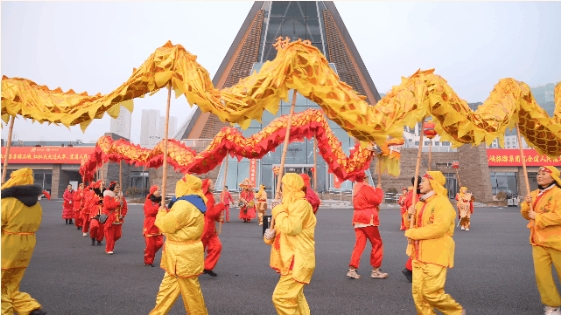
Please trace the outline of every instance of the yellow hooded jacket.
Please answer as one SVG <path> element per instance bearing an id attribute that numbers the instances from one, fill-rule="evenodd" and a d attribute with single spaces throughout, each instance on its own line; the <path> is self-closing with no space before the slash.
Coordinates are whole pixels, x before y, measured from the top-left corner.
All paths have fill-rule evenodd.
<path id="1" fill-rule="evenodd" d="M 175 275 L 179 277 L 192 277 L 202 274 L 204 269 L 204 250 L 201 238 L 204 227 L 204 215 L 196 206 L 191 203 L 184 200 L 180 200 L 175 202 L 169 211 L 160 210 L 156 217 L 155 224 L 165 236 L 166 240 L 162 253 L 162 257 L 160 267 L 166 271 L 169 275 Z M 202 198 L 206 205 L 206 199 L 202 191 L 202 183 L 200 179 L 194 176 L 187 174 L 182 179 L 177 182 L 175 194 L 178 197 L 189 195 L 196 195 Z"/>
<path id="2" fill-rule="evenodd" d="M 282 183 L 284 183 L 282 204 L 275 207 L 272 211 L 275 222 L 275 227 L 276 235 L 273 242 L 263 238 L 267 244 L 272 245 L 270 259 L 270 267 L 283 275 L 288 275 L 292 269 L 292 278 L 300 283 L 309 284 L 315 269 L 315 235 L 316 218 L 310 204 L 305 198 L 305 194 L 302 190 L 304 186 L 302 178 L 296 174 L 290 173 L 283 176 Z"/>
<path id="3" fill-rule="evenodd" d="M 2 187 L 1 196 L 2 200 L 1 209 L 1 235 L 2 239 L 1 262 L 1 268 L 4 270 L 15 268 L 24 268 L 28 266 L 36 244 L 36 239 L 35 232 L 39 229 L 42 219 L 42 208 L 37 199 L 42 192 L 41 186 L 37 185 L 33 185 L 33 177 L 31 169 L 21 169 L 16 171 L 12 172 L 11 177 Z"/>
<path id="4" fill-rule="evenodd" d="M 531 245 L 547 247 L 561 251 L 561 188 L 553 187 L 542 195 L 536 204 L 539 190 L 532 191 L 530 195 L 534 204 L 534 210 L 536 213 L 535 220 L 529 222 L 528 227 L 530 230 L 530 235 L 529 240 Z M 521 214 L 525 219 L 530 220 L 528 213 L 530 208 L 527 202 L 521 202 Z"/>
<path id="5" fill-rule="evenodd" d="M 406 253 L 414 259 L 426 263 L 439 265 L 445 267 L 453 268 L 454 264 L 454 257 L 455 243 L 453 239 L 456 213 L 447 196 L 447 192 L 443 185 L 445 178 L 440 172 L 427 172 L 435 179 L 430 181 L 432 186 L 436 194 L 423 201 L 420 201 L 415 204 L 415 224 L 413 229 L 409 229 L 405 232 L 405 236 L 415 241 L 408 245 Z M 409 226 L 409 222 L 405 223 Z"/>

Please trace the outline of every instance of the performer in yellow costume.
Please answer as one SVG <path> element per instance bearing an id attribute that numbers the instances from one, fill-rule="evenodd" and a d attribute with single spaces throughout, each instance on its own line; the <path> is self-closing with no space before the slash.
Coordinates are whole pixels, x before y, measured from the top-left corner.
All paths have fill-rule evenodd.
<path id="1" fill-rule="evenodd" d="M 461 226 L 461 230 L 469 231 L 471 226 L 471 222 L 470 218 L 473 213 L 473 201 L 474 199 L 471 193 L 468 193 L 468 187 L 461 187 L 459 193 L 457 193 L 455 198 L 458 202 L 457 203 L 458 214 L 459 224 Z"/>
<path id="2" fill-rule="evenodd" d="M 316 223 L 316 218 L 310 204 L 306 199 L 303 189 L 305 185 L 303 180 L 298 174 L 288 173 L 282 177 L 282 203 L 272 209 L 272 215 L 274 219 L 274 229 L 267 229 L 264 238 L 265 243 L 271 245 L 270 266 L 281 275 L 273 294 L 272 300 L 278 315 L 289 314 L 310 314 L 310 310 L 303 292 L 304 286 L 310 283 L 315 267 L 315 242 L 314 235 Z"/>
<path id="3" fill-rule="evenodd" d="M 42 187 L 38 185 L 33 185 L 34 179 L 32 169 L 24 168 L 12 172 L 9 179 L 1 188 L 1 235 L 2 239 L 1 260 L 1 314 L 11 315 L 16 314 L 42 315 L 47 314 L 41 308 L 41 304 L 28 294 L 19 290 L 21 281 L 32 256 L 36 243 L 35 232 L 39 229 L 42 219 L 42 208 L 37 199 L 42 193 Z"/>
<path id="4" fill-rule="evenodd" d="M 267 209 L 267 193 L 265 190 L 266 187 L 264 185 L 260 185 L 260 189 L 257 193 L 256 195 L 257 203 L 258 219 L 259 225 L 263 225 L 263 216 L 264 216 Z"/>
<path id="5" fill-rule="evenodd" d="M 408 210 L 415 217 L 414 227 L 407 230 L 404 235 L 412 241 L 407 248 L 407 253 L 413 260 L 412 294 L 418 315 L 435 315 L 434 308 L 447 315 L 455 315 L 466 314 L 462 307 L 449 295 L 444 292 L 447 268 L 454 268 L 454 250 L 455 244 L 453 238 L 455 217 L 456 213 L 447 196 L 447 191 L 444 187 L 446 181 L 444 175 L 438 171 L 428 171 L 423 177 L 418 189 L 422 195 L 417 203 Z M 405 225 L 410 226 L 409 219 Z"/>
<path id="6" fill-rule="evenodd" d="M 538 189 L 531 192 L 530 196 L 526 196 L 523 203 L 521 203 L 521 213 L 524 218 L 530 221 L 527 226 L 530 230 L 530 242 L 532 249 L 536 281 L 541 300 L 544 305 L 546 315 L 561 315 L 561 298 L 555 283 L 552 271 L 552 263 L 557 273 L 558 277 L 561 277 L 561 184 L 560 171 L 556 168 L 552 166 L 540 167 L 537 177 Z"/>
<path id="7" fill-rule="evenodd" d="M 191 315 L 208 314 L 198 279 L 199 275 L 203 273 L 204 265 L 204 250 L 201 238 L 204 227 L 204 212 L 206 212 L 206 199 L 202 191 L 202 181 L 194 176 L 187 174 L 176 184 L 175 196 L 172 200 L 169 212 L 162 206 L 156 217 L 155 224 L 165 236 L 166 240 L 163 249 L 160 267 L 166 271 L 156 298 L 156 307 L 148 314 L 153 315 L 167 314 L 172 308 L 180 293 L 187 313 Z"/>

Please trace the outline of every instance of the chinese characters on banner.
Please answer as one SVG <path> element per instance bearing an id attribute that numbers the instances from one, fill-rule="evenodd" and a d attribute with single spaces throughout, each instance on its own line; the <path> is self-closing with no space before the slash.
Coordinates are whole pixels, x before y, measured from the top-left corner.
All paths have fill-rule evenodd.
<path id="1" fill-rule="evenodd" d="M 488 166 L 522 166 L 522 163 L 519 149 L 487 149 Z M 548 157 L 544 155 L 541 155 L 536 151 L 532 149 L 525 149 L 524 152 L 525 161 L 527 166 L 561 166 L 561 157 L 553 158 Z"/>
<path id="2" fill-rule="evenodd" d="M 27 147 L 11 146 L 8 160 L 9 164 L 81 164 L 82 161 L 88 158 L 90 154 L 94 152 L 95 147 Z M 4 162 L 5 154 L 5 147 L 2 147 L 1 153 L 2 155 L 2 163 Z"/>
<path id="3" fill-rule="evenodd" d="M 255 187 L 256 183 L 257 164 L 257 160 L 255 159 L 250 159 L 249 178 L 250 184 L 251 182 L 252 187 Z"/>

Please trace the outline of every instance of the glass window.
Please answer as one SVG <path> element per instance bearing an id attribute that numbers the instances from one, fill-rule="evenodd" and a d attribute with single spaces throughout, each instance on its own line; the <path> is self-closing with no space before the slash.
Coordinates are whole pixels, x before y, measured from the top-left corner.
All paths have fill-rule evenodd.
<path id="1" fill-rule="evenodd" d="M 34 180 L 34 184 L 40 185 L 44 190 L 44 174 L 39 174 L 35 173 L 33 174 Z"/>
<path id="2" fill-rule="evenodd" d="M 260 128 L 251 128 L 251 127 L 244 130 L 242 130 L 242 135 L 247 138 L 252 136 L 252 135 L 257 133 L 262 129 Z"/>
<path id="3" fill-rule="evenodd" d="M 305 142 L 301 141 L 303 142 L 294 142 L 290 143 L 287 150 L 286 159 L 286 164 L 306 164 L 306 158 L 307 154 L 306 150 L 306 146 Z"/>
<path id="4" fill-rule="evenodd" d="M 307 17 L 316 17 L 316 19 L 318 15 L 317 12 L 316 2 L 312 1 L 307 1 L 305 2 L 298 2 L 302 5 L 301 6 L 305 8 L 305 13 Z"/>
<path id="5" fill-rule="evenodd" d="M 285 37 L 285 36 L 292 37 L 294 34 L 294 26 L 293 19 L 284 19 L 283 23 L 282 24 L 282 36 Z"/>
<path id="6" fill-rule="evenodd" d="M 48 191 L 50 194 L 52 187 L 52 174 L 45 174 L 45 177 L 43 189 Z"/>
<path id="7" fill-rule="evenodd" d="M 266 190 L 269 198 L 273 198 L 272 192 L 274 191 L 273 184 L 273 178 L 272 165 L 270 164 L 261 164 L 261 179 L 260 183 L 266 186 Z"/>
<path id="8" fill-rule="evenodd" d="M 239 162 L 237 164 L 237 176 L 233 178 L 236 178 L 236 182 L 235 186 L 238 191 L 240 189 L 239 188 L 238 184 L 242 182 L 244 179 L 249 178 L 249 160 L 244 158 Z"/>
<path id="9" fill-rule="evenodd" d="M 272 18 L 269 20 L 269 24 L 267 29 L 266 38 L 266 42 L 270 43 L 274 43 L 279 36 L 281 36 L 281 25 L 283 21 L 283 19 L 277 18 Z M 275 50 L 273 46 L 269 44 L 266 48 L 271 48 Z"/>
<path id="10" fill-rule="evenodd" d="M 311 38 L 306 38 L 306 23 L 304 18 L 295 18 L 294 21 L 294 35 L 298 38 L 303 39 L 301 40 L 309 39 Z"/>
<path id="11" fill-rule="evenodd" d="M 440 142 L 439 141 L 435 141 L 434 144 L 435 146 L 439 146 L 440 144 Z"/>
<path id="12" fill-rule="evenodd" d="M 308 37 L 310 37 L 310 41 L 315 42 L 317 43 L 322 41 L 320 29 L 319 19 L 315 18 L 309 18 L 307 19 L 306 20 L 307 24 L 306 31 Z"/>
<path id="13" fill-rule="evenodd" d="M 446 146 L 450 146 L 450 142 L 445 141 L 441 143 L 443 144 L 441 145 Z"/>
<path id="14" fill-rule="evenodd" d="M 287 14 L 287 16 L 294 17 L 301 17 L 305 14 L 304 13 L 300 5 L 301 2 L 297 1 L 290 1 L 286 3 L 289 3 Z"/>
<path id="15" fill-rule="evenodd" d="M 284 16 L 287 8 L 286 6 L 287 2 L 282 2 L 278 1 L 280 2 L 272 2 L 271 15 L 271 17 L 280 17 Z"/>

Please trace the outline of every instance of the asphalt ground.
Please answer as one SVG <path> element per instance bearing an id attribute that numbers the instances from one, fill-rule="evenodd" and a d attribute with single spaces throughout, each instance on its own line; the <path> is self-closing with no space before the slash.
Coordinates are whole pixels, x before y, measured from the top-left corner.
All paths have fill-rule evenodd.
<path id="1" fill-rule="evenodd" d="M 154 268 L 144 266 L 143 259 L 144 240 L 142 236 L 143 211 L 141 205 L 131 205 L 123 229 L 122 239 L 117 242 L 114 255 L 105 255 L 104 246 L 91 246 L 89 237 L 84 237 L 74 226 L 66 225 L 61 217 L 62 202 L 42 200 L 43 222 L 37 234 L 37 243 L 34 254 L 20 288 L 40 301 L 49 315 L 90 314 L 148 314 L 155 304 L 155 298 L 164 273 L 159 267 L 161 251 L 157 254 Z M 468 314 L 518 315 L 544 314 L 535 282 L 528 228 L 517 207 L 501 208 L 476 208 L 472 220 L 472 228 L 468 233 L 457 228 L 454 237 L 456 244 L 455 267 L 449 270 L 445 291 L 464 306 Z M 371 279 L 369 261 L 370 244 L 362 255 L 360 271 L 362 279 L 354 280 L 345 277 L 355 239 L 351 223 L 352 209 L 319 209 L 316 231 L 316 268 L 310 285 L 306 286 L 304 292 L 313 314 L 415 314 L 410 284 L 401 272 L 407 259 L 405 252 L 407 242 L 399 228 L 399 209 L 382 209 L 380 214 L 381 232 L 384 243 L 384 257 L 382 270 L 389 273 L 388 279 Z M 223 246 L 221 258 L 214 271 L 219 275 L 215 279 L 205 274 L 199 277 L 209 314 L 276 314 L 270 298 L 279 277 L 269 266 L 270 247 L 263 243 L 261 229 L 257 222 L 243 223 L 237 219 L 237 208 L 233 208 L 231 223 L 226 223 L 220 236 Z M 170 314 L 185 314 L 182 302 L 178 299 Z"/>

